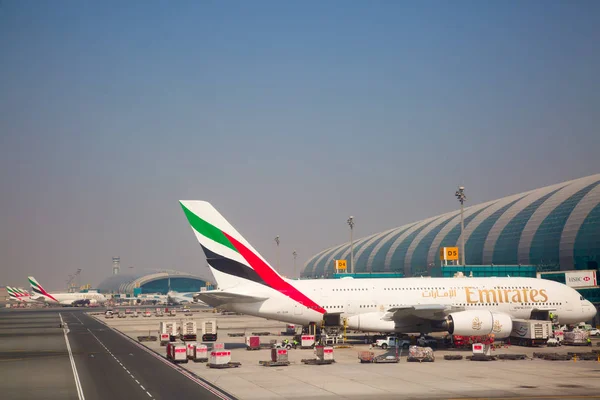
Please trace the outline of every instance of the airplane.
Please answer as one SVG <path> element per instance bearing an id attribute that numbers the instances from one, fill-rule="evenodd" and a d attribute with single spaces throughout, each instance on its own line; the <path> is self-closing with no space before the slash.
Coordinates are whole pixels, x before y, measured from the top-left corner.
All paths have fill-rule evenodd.
<path id="1" fill-rule="evenodd" d="M 575 290 L 561 283 L 543 279 L 514 277 L 397 278 L 329 279 L 291 280 L 283 278 L 210 203 L 203 201 L 181 201 L 180 205 L 205 254 L 208 265 L 218 284 L 218 289 L 197 293 L 197 297 L 211 306 L 245 314 L 307 326 L 324 322 L 325 327 L 340 327 L 346 322 L 346 328 L 369 332 L 391 332 L 414 333 L 447 332 L 454 335 L 473 336 L 494 334 L 498 339 L 510 336 L 513 319 L 549 319 L 549 312 L 555 314 L 561 324 L 574 324 L 592 319 L 596 314 L 596 308 Z"/>
<path id="2" fill-rule="evenodd" d="M 79 293 L 56 292 L 52 293 L 47 292 L 37 281 L 33 276 L 29 276 L 28 279 L 32 290 L 35 294 L 39 295 L 39 299 L 51 304 L 59 304 L 63 306 L 80 306 L 102 304 L 107 301 L 106 297 L 102 294 L 97 292 Z"/>
<path id="3" fill-rule="evenodd" d="M 178 305 L 191 303 L 195 301 L 194 298 L 195 292 L 190 292 L 182 293 L 174 291 L 169 291 L 167 294 L 167 302 L 170 304 Z"/>
<path id="4" fill-rule="evenodd" d="M 169 291 L 167 294 L 167 302 L 174 305 L 192 304 L 190 303 L 201 305 L 207 305 L 196 297 L 199 292 L 183 292 Z"/>
<path id="5" fill-rule="evenodd" d="M 16 288 L 8 286 L 6 286 L 7 291 L 9 295 L 9 299 L 15 301 L 27 303 L 39 303 L 39 301 L 32 297 L 29 292 L 26 291 L 20 288 Z"/>

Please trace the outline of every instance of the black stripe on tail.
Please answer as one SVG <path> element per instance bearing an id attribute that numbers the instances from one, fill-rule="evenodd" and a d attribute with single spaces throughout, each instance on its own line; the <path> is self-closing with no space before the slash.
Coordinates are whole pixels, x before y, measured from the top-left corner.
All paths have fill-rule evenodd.
<path id="1" fill-rule="evenodd" d="M 241 278 L 256 282 L 268 286 L 260 276 L 251 268 L 234 260 L 229 259 L 211 251 L 205 247 L 201 245 L 209 265 L 221 272 Z"/>

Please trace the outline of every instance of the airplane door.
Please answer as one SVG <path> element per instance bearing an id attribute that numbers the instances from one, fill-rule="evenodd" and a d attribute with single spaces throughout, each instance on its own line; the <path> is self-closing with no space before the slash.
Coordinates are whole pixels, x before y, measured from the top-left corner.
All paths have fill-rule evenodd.
<path id="1" fill-rule="evenodd" d="M 295 303 L 294 312 L 295 315 L 302 315 L 303 313 L 304 305 L 297 303 Z"/>
<path id="2" fill-rule="evenodd" d="M 346 305 L 346 313 L 349 314 L 356 314 L 356 308 L 352 300 L 349 300 Z"/>
<path id="3" fill-rule="evenodd" d="M 565 307 L 566 311 L 573 311 L 573 303 L 568 300 L 566 300 L 565 303 Z"/>

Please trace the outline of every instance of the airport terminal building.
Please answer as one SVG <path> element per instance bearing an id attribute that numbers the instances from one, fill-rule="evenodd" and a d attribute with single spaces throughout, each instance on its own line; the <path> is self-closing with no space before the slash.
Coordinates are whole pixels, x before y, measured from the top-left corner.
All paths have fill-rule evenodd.
<path id="1" fill-rule="evenodd" d="M 148 274 L 120 274 L 112 275 L 98 285 L 98 291 L 102 293 L 119 294 L 128 294 L 133 295 L 153 293 L 167 294 L 170 290 L 178 292 L 198 292 L 201 288 L 211 286 L 207 281 L 200 277 L 188 273 L 175 271 L 166 271 Z"/>
<path id="2" fill-rule="evenodd" d="M 600 174 L 596 174 L 464 208 L 464 218 L 465 264 L 470 265 L 529 265 L 541 270 L 597 270 L 600 260 Z M 424 275 L 441 276 L 439 248 L 457 246 L 461 243 L 460 210 L 451 212 L 401 226 L 354 241 L 354 273 L 394 273 L 405 277 Z M 302 274 L 304 278 L 333 276 L 335 259 L 350 259 L 350 243 L 344 243 L 319 252 L 307 261 Z"/>

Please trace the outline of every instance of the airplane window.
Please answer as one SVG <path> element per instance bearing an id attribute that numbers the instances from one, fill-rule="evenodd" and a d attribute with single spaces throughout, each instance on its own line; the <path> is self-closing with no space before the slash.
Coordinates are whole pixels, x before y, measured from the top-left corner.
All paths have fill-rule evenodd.
<path id="1" fill-rule="evenodd" d="M 583 296 L 580 296 L 580 300 L 584 300 Z"/>

